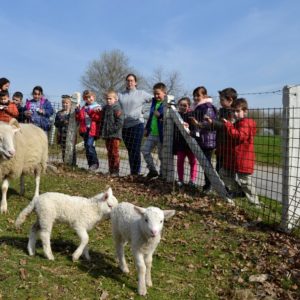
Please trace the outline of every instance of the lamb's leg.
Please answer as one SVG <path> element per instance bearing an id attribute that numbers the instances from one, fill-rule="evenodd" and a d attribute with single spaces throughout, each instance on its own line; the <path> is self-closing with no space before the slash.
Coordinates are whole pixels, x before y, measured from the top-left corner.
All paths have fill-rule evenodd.
<path id="1" fill-rule="evenodd" d="M 35 254 L 36 244 L 37 236 L 39 232 L 40 228 L 39 222 L 38 221 L 33 224 L 30 232 L 28 244 L 27 248 L 30 256 L 36 255 Z"/>
<path id="2" fill-rule="evenodd" d="M 20 194 L 22 197 L 25 193 L 24 177 L 24 174 L 21 174 L 20 181 Z"/>
<path id="3" fill-rule="evenodd" d="M 138 273 L 138 294 L 143 296 L 146 295 L 147 291 L 145 279 L 146 275 L 146 267 L 143 254 L 139 252 L 134 253 L 134 254 L 136 266 Z"/>
<path id="4" fill-rule="evenodd" d="M 129 273 L 129 270 L 126 261 L 124 253 L 124 247 L 125 243 L 126 242 L 122 241 L 121 237 L 120 237 L 115 234 L 114 235 L 114 241 L 115 245 L 116 253 L 118 260 L 119 266 L 123 273 Z"/>
<path id="5" fill-rule="evenodd" d="M 4 179 L 2 185 L 2 198 L 1 205 L 0 209 L 1 213 L 6 213 L 7 211 L 7 193 L 9 185 L 9 181 L 6 179 Z"/>
<path id="6" fill-rule="evenodd" d="M 34 196 L 37 197 L 35 196 L 39 196 L 39 192 L 40 180 L 40 172 L 41 174 L 40 170 L 36 170 L 38 171 L 35 171 L 35 192 Z"/>
<path id="7" fill-rule="evenodd" d="M 86 260 L 90 261 L 91 259 L 89 253 L 88 244 L 83 250 L 83 255 L 85 256 Z"/>
<path id="8" fill-rule="evenodd" d="M 50 228 L 41 228 L 40 231 L 40 236 L 42 243 L 43 247 L 43 251 L 44 251 L 46 257 L 50 260 L 54 260 L 54 257 L 51 248 L 50 239 L 52 228 L 52 223 Z"/>
<path id="9" fill-rule="evenodd" d="M 77 261 L 82 254 L 84 250 L 88 243 L 89 239 L 89 237 L 87 233 L 86 229 L 80 228 L 76 229 L 75 229 L 81 241 L 80 245 L 79 246 L 73 254 L 72 257 L 73 261 Z"/>
<path id="10" fill-rule="evenodd" d="M 144 260 L 145 258 L 146 270 L 146 285 L 150 287 L 152 286 L 151 272 L 152 264 L 152 253 L 145 255 Z"/>

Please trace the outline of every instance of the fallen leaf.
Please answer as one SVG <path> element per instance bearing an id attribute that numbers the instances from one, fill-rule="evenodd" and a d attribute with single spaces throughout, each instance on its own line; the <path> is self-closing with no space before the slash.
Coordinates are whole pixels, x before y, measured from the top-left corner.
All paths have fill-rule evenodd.
<path id="1" fill-rule="evenodd" d="M 22 268 L 19 269 L 20 275 L 20 277 L 22 280 L 26 280 L 27 276 L 28 278 L 28 273 L 26 269 Z"/>
<path id="2" fill-rule="evenodd" d="M 108 299 L 109 294 L 108 293 L 108 292 L 104 290 L 101 295 L 100 298 L 100 300 L 103 300 Z"/>
<path id="3" fill-rule="evenodd" d="M 262 283 L 266 281 L 268 279 L 268 275 L 266 274 L 261 274 L 257 275 L 251 275 L 249 278 L 249 282 L 257 282 Z"/>

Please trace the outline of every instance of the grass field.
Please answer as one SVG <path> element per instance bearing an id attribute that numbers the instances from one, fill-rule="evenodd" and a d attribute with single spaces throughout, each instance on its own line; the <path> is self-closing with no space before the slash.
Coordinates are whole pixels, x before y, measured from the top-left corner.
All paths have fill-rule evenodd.
<path id="1" fill-rule="evenodd" d="M 152 183 L 147 186 L 142 182 L 135 182 L 127 178 L 112 179 L 99 175 L 90 174 L 82 171 L 74 172 L 62 169 L 58 175 L 48 175 L 42 179 L 41 192 L 54 191 L 89 197 L 102 191 L 108 185 L 112 186 L 114 193 L 120 201 L 128 201 L 143 206 L 155 205 L 164 208 L 176 208 L 176 215 L 165 224 L 162 240 L 154 256 L 153 265 L 153 287 L 148 289 L 147 299 L 299 299 L 300 260 L 299 255 L 300 244 L 296 239 L 280 233 L 275 233 L 263 224 L 257 225 L 249 220 L 245 213 L 214 198 L 201 197 L 200 193 L 188 191 L 174 192 L 172 186 L 159 182 Z M 33 193 L 33 178 L 26 179 L 26 197 L 19 196 L 17 191 L 18 181 L 13 183 L 9 191 L 8 208 L 10 213 L 0 216 L 0 299 L 143 299 L 137 295 L 137 276 L 130 251 L 126 249 L 130 271 L 129 275 L 122 274 L 118 269 L 115 259 L 109 221 L 103 222 L 91 231 L 89 244 L 92 262 L 88 262 L 83 259 L 76 263 L 72 262 L 71 255 L 78 244 L 78 238 L 70 228 L 63 224 L 56 224 L 52 236 L 52 248 L 56 261 L 46 261 L 39 241 L 36 256 L 29 257 L 26 250 L 28 231 L 36 216 L 30 216 L 19 232 L 14 227 L 14 221 L 19 212 L 27 205 Z"/>
<path id="2" fill-rule="evenodd" d="M 255 139 L 256 164 L 265 164 L 272 165 L 281 166 L 282 161 L 281 160 L 282 148 L 281 141 L 281 137 L 279 136 L 256 136 Z"/>

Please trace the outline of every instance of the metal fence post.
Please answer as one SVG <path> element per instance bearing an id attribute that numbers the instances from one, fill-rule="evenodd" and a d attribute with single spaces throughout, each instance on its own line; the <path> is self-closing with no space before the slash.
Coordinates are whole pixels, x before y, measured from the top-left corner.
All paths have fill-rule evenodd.
<path id="1" fill-rule="evenodd" d="M 281 226 L 285 230 L 290 230 L 297 225 L 300 215 L 299 198 L 300 200 L 300 157 L 299 153 L 300 145 L 300 120 L 299 116 L 300 108 L 300 86 L 285 86 L 283 89 L 283 110 L 282 149 L 282 206 L 283 204 Z"/>
<path id="2" fill-rule="evenodd" d="M 173 144 L 173 139 L 174 125 L 172 119 L 170 115 L 170 105 L 174 100 L 174 96 L 168 95 L 164 101 L 164 118 L 163 123 L 164 121 L 163 138 L 163 142 L 162 165 L 163 163 L 162 170 L 162 175 L 164 179 L 168 182 L 173 182 L 174 180 L 174 167 Z"/>
<path id="3" fill-rule="evenodd" d="M 73 155 L 75 150 L 76 139 L 77 133 L 77 126 L 75 118 L 75 109 L 78 103 L 80 103 L 81 96 L 79 92 L 77 92 L 72 95 L 72 101 L 70 115 L 69 122 L 66 139 L 65 159 L 65 163 L 69 165 L 73 165 L 75 163 Z"/>

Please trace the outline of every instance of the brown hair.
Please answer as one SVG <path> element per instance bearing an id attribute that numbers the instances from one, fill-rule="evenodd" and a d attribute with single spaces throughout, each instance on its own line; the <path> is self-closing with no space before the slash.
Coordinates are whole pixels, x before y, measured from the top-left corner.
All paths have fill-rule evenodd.
<path id="1" fill-rule="evenodd" d="M 191 101 L 189 97 L 183 97 L 178 100 L 178 105 L 179 105 L 181 101 L 187 101 L 189 106 L 191 106 Z"/>
<path id="2" fill-rule="evenodd" d="M 196 88 L 195 88 L 193 92 L 193 96 L 194 96 L 199 93 L 200 95 L 207 96 L 207 90 L 204 86 L 200 86 Z"/>
<path id="3" fill-rule="evenodd" d="M 153 87 L 153 90 L 158 89 L 159 89 L 166 93 L 167 92 L 167 88 L 165 84 L 161 82 L 156 83 Z"/>
<path id="4" fill-rule="evenodd" d="M 246 99 L 244 98 L 239 98 L 235 100 L 232 104 L 232 108 L 236 108 L 238 107 L 245 111 L 248 110 L 248 103 Z"/>
<path id="5" fill-rule="evenodd" d="M 82 95 L 83 99 L 87 96 L 91 95 L 95 97 L 96 95 L 93 91 L 89 90 L 84 90 L 83 93 L 83 97 Z"/>

